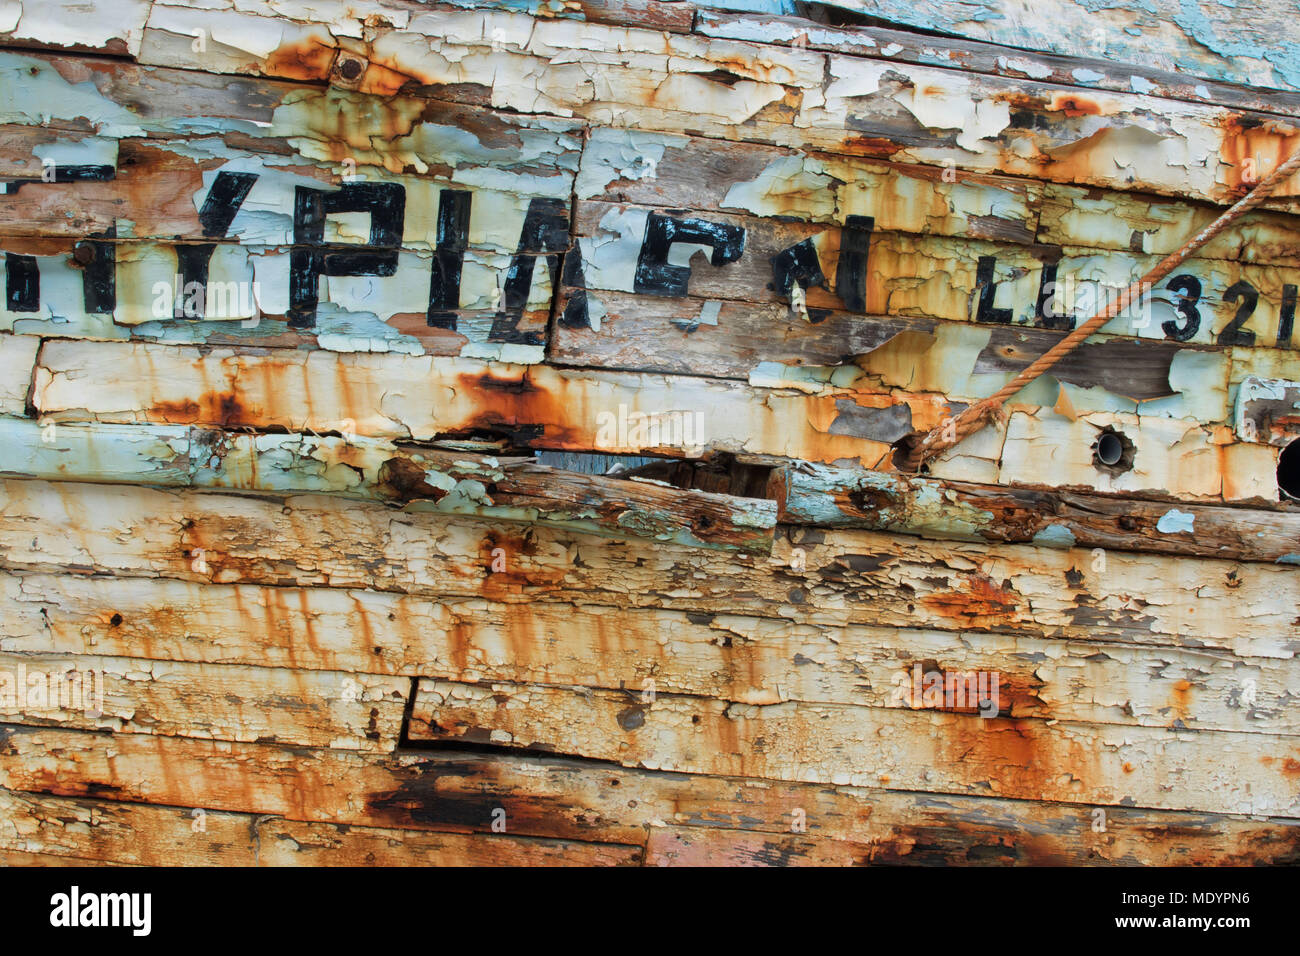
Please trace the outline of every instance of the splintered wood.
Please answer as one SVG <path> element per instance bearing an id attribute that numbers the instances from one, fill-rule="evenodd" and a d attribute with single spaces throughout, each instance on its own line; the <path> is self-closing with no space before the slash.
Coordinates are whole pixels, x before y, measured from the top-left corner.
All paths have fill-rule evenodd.
<path id="1" fill-rule="evenodd" d="M 399 0 L 235 2 L 0 0 L 0 603 L 0 860 L 15 865 L 1247 864 L 1300 862 L 1300 509 L 1300 374 L 1296 374 L 1300 178 L 1218 236 L 1007 405 L 1005 415 L 913 475 L 893 465 L 896 449 L 997 391 L 1300 147 L 1300 69 L 1273 2 L 1232 42 L 1170 1 L 1098 11 L 1075 0 L 1051 0 L 1035 27 L 983 0 L 978 16 L 930 2 L 836 3 L 816 22 L 803 4 Z"/>

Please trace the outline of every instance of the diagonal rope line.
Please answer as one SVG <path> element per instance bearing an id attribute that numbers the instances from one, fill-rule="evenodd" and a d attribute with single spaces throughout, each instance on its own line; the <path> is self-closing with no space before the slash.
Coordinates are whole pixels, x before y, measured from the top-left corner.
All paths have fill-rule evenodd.
<path id="1" fill-rule="evenodd" d="M 901 447 L 894 463 L 902 471 L 911 472 L 980 429 L 994 416 L 1006 401 L 1053 366 L 1141 296 L 1142 290 L 1162 280 L 1214 237 L 1259 205 L 1284 181 L 1300 169 L 1300 151 L 1297 151 L 1218 218 L 1128 287 L 1121 295 L 1028 366 L 992 396 L 968 407 L 954 419 L 930 431 L 918 440 L 914 436 Z"/>

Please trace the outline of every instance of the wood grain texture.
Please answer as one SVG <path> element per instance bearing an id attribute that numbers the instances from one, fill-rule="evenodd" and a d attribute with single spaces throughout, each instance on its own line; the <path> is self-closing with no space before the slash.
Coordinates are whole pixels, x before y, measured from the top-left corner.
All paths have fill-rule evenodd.
<path id="1" fill-rule="evenodd" d="M 811 3 L 730 0 L 726 11 L 641 0 L 91 0 L 0 0 L 0 425 L 0 860 L 10 865 L 1262 865 L 1300 862 L 1297 520 L 1293 480 L 1299 179 L 1207 247 L 1149 298 L 1016 396 L 998 421 L 915 476 L 897 473 L 894 446 L 994 392 L 1133 277 L 1202 228 L 1300 143 L 1300 64 L 1279 42 L 1292 15 L 1272 0 L 1229 16 L 1201 1 L 1099 9 L 1089 0 L 1047 0 L 1050 16 L 999 0 Z"/>
<path id="2" fill-rule="evenodd" d="M 147 666 L 124 658 L 293 669 L 308 685 L 371 699 L 386 684 L 367 675 L 423 676 L 461 682 L 494 681 L 625 692 L 648 700 L 660 691 L 762 706 L 790 701 L 888 708 L 926 708 L 1050 720 L 1291 735 L 1299 734 L 1290 688 L 1296 683 L 1296 659 L 1234 655 L 1228 652 L 930 629 L 815 625 L 735 613 L 704 615 L 692 612 L 539 602 L 523 605 L 444 597 L 440 600 L 368 590 L 221 585 L 141 578 L 90 580 L 44 575 L 1 575 L 0 585 L 7 620 L 0 634 L 0 663 L 11 672 L 17 655 L 98 655 L 112 658 L 110 669 Z M 243 673 L 214 666 L 170 669 L 201 674 Z M 951 696 L 926 697 L 935 675 Z M 992 688 L 991 704 L 975 699 L 979 687 Z M 383 749 L 392 742 L 385 733 L 366 746 Z"/>
<path id="3" fill-rule="evenodd" d="M 417 689 L 410 730 L 412 739 L 460 741 L 552 751 L 654 769 L 968 794 L 992 793 L 1010 798 L 1295 816 L 1300 807 L 1293 780 L 1300 749 L 1295 739 L 1131 728 L 1118 731 L 1061 721 L 1047 729 L 1023 720 L 810 704 L 748 705 L 662 694 L 645 703 L 637 693 L 581 692 L 535 685 L 467 684 L 421 679 Z M 1240 782 L 1249 775 L 1249 792 Z"/>
<path id="4" fill-rule="evenodd" d="M 407 681 L 362 673 L 343 673 L 186 663 L 127 657 L 106 657 L 92 653 L 56 654 L 38 653 L 0 654 L 0 717 L 9 722 L 138 733 L 252 741 L 261 740 L 345 749 L 391 751 L 396 745 L 409 690 Z"/>
<path id="5" fill-rule="evenodd" d="M 1274 510 L 1210 508 L 1173 500 L 1163 503 L 1052 490 L 1030 490 L 804 465 L 784 469 L 781 522 L 824 527 L 855 527 L 936 538 L 1157 553 L 1290 564 L 1300 527 L 1300 512 L 1290 505 Z"/>
<path id="6" fill-rule="evenodd" d="M 406 510 L 482 516 L 527 523 L 539 523 L 617 537 L 638 536 L 695 546 L 770 552 L 777 507 L 774 501 L 677 487 L 645 478 L 585 474 L 552 468 L 526 456 L 495 456 L 427 447 L 416 447 L 350 434 L 346 423 L 340 436 L 324 436 L 311 433 L 249 435 L 245 432 L 170 425 L 43 424 L 32 420 L 0 417 L 0 437 L 11 450 L 0 473 L 17 477 L 241 491 L 326 493 L 387 502 Z"/>
<path id="7" fill-rule="evenodd" d="M 12 571 L 177 578 L 197 582 L 366 588 L 438 599 L 481 598 L 506 603 L 600 604 L 721 615 L 736 613 L 739 594 L 749 615 L 819 625 L 863 625 L 954 631 L 972 630 L 1073 640 L 1217 650 L 1250 657 L 1294 657 L 1298 577 L 1292 566 L 1108 552 L 1103 565 L 1090 550 L 930 541 L 916 537 L 847 529 L 810 529 L 778 540 L 770 557 L 629 540 L 624 542 L 542 527 L 525 529 L 451 516 L 395 513 L 381 505 L 359 501 L 342 508 L 329 496 L 258 497 L 10 480 L 0 483 L 0 566 Z M 505 550 L 505 570 L 492 571 L 495 547 Z"/>
<path id="8" fill-rule="evenodd" d="M 271 816 L 169 806 L 161 806 L 0 791 L 0 804 L 8 825 L 0 828 L 0 853 L 38 854 L 54 865 L 80 865 L 88 862 L 148 866 L 558 866 L 617 866 L 640 865 L 641 847 L 496 835 L 477 835 L 303 822 Z"/>
<path id="9" fill-rule="evenodd" d="M 380 756 L 132 735 L 111 740 L 102 735 L 49 729 L 5 728 L 0 743 L 0 784 L 9 789 L 66 797 L 205 808 L 209 812 L 274 814 L 290 820 L 441 832 L 490 833 L 495 810 L 503 810 L 508 835 L 644 845 L 648 826 L 668 824 L 771 834 L 791 833 L 795 809 L 802 809 L 807 835 L 864 844 L 874 848 L 874 861 L 916 864 L 1039 864 L 1075 860 L 1114 864 L 1294 862 L 1300 833 L 1293 821 L 1256 819 L 1193 812 L 1055 805 L 993 797 L 942 796 L 802 783 L 786 783 L 643 771 L 544 756 L 447 752 Z"/>

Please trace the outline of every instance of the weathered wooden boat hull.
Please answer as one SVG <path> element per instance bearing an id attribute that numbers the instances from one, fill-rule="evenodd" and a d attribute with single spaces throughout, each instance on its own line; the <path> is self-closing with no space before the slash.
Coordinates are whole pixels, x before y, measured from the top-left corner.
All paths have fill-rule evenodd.
<path id="1" fill-rule="evenodd" d="M 897 446 L 992 393 L 1299 147 L 1300 73 L 1262 6 L 1243 57 L 1214 26 L 1160 1 L 1126 33 L 1117 14 L 1059 0 L 1055 31 L 1008 16 L 945 21 L 943 5 L 583 2 L 178 3 L 102 0 L 84 17 L 62 2 L 0 5 L 0 244 L 7 279 L 0 321 L 0 856 L 9 865 L 1255 864 L 1300 862 L 1300 576 L 1300 376 L 1295 369 L 1300 181 L 1293 180 L 1012 401 L 1002 418 L 911 475 L 894 464 Z"/>

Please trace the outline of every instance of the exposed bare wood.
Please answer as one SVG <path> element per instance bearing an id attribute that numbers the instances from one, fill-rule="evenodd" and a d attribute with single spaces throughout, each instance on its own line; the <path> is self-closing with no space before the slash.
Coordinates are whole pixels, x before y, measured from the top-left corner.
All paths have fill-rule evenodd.
<path id="1" fill-rule="evenodd" d="M 803 465 L 787 470 L 781 521 L 825 527 L 854 527 L 939 538 L 1144 552 L 1290 564 L 1299 560 L 1300 512 L 1206 507 L 1175 501 L 1160 503 L 1050 490 L 1021 489 Z"/>
<path id="2" fill-rule="evenodd" d="M 89 648 L 74 654 L 0 653 L 0 716 L 7 722 L 230 740 L 268 740 L 300 745 L 390 751 L 396 746 L 410 684 L 403 680 L 362 673 L 302 672 L 253 666 L 182 663 L 134 657 L 104 657 Z"/>
<path id="3" fill-rule="evenodd" d="M 42 424 L 31 420 L 0 417 L 0 437 L 12 450 L 0 473 L 29 478 L 276 492 L 322 492 L 389 502 L 411 511 L 430 511 L 545 524 L 619 537 L 640 536 L 692 545 L 770 552 L 777 505 L 767 500 L 674 487 L 648 479 L 584 474 L 547 467 L 526 456 L 502 457 L 408 445 L 346 433 L 335 437 L 309 434 L 253 434 L 175 425 Z"/>
<path id="4" fill-rule="evenodd" d="M 7 619 L 0 633 L 0 648 L 9 653 L 111 656 L 350 673 L 309 675 L 315 686 L 359 690 L 373 674 L 424 676 L 464 682 L 495 681 L 631 691 L 648 699 L 658 691 L 754 704 L 806 701 L 889 708 L 910 707 L 1111 724 L 1289 734 L 1300 733 L 1292 707 L 1297 661 L 1187 649 L 949 631 L 807 624 L 749 616 L 538 602 L 523 606 L 471 599 L 443 599 L 436 604 L 419 597 L 366 590 L 207 585 L 181 581 L 2 575 L 0 583 Z M 938 680 L 951 696 L 924 695 Z M 976 698 L 981 673 L 985 697 Z"/>
<path id="5" fill-rule="evenodd" d="M 742 593 L 747 614 L 824 625 L 858 624 L 957 631 L 970 630 L 1223 651 L 1248 657 L 1295 657 L 1299 579 L 1291 566 L 1176 558 L 1108 552 L 1101 562 L 1091 550 L 937 542 L 869 531 L 809 529 L 789 540 L 780 536 L 770 558 L 630 540 L 623 542 L 538 526 L 526 530 L 450 516 L 395 513 L 379 504 L 357 501 L 342 509 L 330 497 L 297 496 L 283 500 L 80 484 L 9 480 L 0 484 L 0 565 L 10 570 L 177 578 L 199 582 L 368 588 L 429 597 L 466 597 L 521 604 L 540 602 L 660 608 L 708 614 L 733 614 Z M 493 571 L 494 548 L 504 552 L 505 570 Z"/>
<path id="6" fill-rule="evenodd" d="M 0 807 L 7 825 L 0 825 L 0 853 L 39 853 L 57 866 L 88 862 L 151 866 L 467 866 L 639 865 L 642 853 L 641 847 L 496 835 L 476 835 L 304 822 L 269 816 L 170 806 L 166 807 L 91 799 L 73 799 L 0 790 Z"/>
<path id="7" fill-rule="evenodd" d="M 498 809 L 511 835 L 643 844 L 648 823 L 727 828 L 762 833 L 789 833 L 801 808 L 808 835 L 875 845 L 877 862 L 994 864 L 1054 862 L 1085 859 L 1100 863 L 1294 862 L 1300 833 L 1293 821 L 1250 819 L 1203 813 L 1055 805 L 991 797 L 946 796 L 641 771 L 545 757 L 454 753 L 402 754 L 388 757 L 132 735 L 110 740 L 103 735 L 48 729 L 6 729 L 0 747 L 0 783 L 9 789 L 218 811 L 273 814 L 295 820 L 423 830 L 488 833 Z"/>

